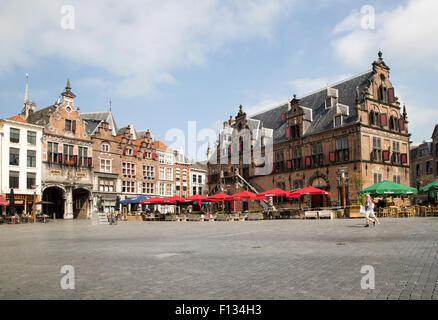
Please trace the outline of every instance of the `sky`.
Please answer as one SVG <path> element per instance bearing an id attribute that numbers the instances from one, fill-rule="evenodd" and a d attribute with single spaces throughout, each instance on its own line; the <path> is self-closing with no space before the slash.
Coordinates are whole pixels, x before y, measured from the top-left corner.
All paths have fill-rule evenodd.
<path id="1" fill-rule="evenodd" d="M 156 140 L 163 140 L 167 145 L 189 147 L 189 132 L 196 132 L 200 141 L 196 141 L 196 151 L 185 151 L 201 160 L 207 145 L 203 133 L 218 130 L 223 122 L 236 115 L 240 104 L 249 115 L 285 102 L 294 95 L 301 96 L 343 79 L 369 70 L 380 49 L 383 53 L 383 59 L 391 69 L 390 79 L 401 102 L 406 104 L 412 141 L 416 143 L 430 139 L 438 114 L 433 94 L 438 71 L 438 20 L 435 16 L 438 11 L 438 0 L 375 1 L 323 0 L 298 1 L 294 0 L 192 0 L 70 1 L 46 0 L 26 1 L 0 2 L 0 118 L 10 117 L 20 112 L 23 106 L 25 74 L 29 73 L 30 98 L 40 109 L 53 104 L 64 90 L 67 77 L 76 96 L 75 103 L 84 113 L 109 110 L 109 102 L 119 127 L 131 124 L 138 130 L 150 129 Z M 185 134 L 184 140 L 172 138 L 172 131 Z"/>

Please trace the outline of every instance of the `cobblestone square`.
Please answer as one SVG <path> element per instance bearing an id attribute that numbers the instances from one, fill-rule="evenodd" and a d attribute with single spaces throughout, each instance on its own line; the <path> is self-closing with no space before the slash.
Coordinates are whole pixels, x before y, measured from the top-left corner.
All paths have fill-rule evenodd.
<path id="1" fill-rule="evenodd" d="M 121 222 L 116 226 L 93 226 L 90 221 L 60 221 L 41 224 L 0 225 L 1 270 L 0 275 L 0 299 L 378 299 L 437 299 L 438 269 L 438 218 L 417 218 L 381 219 L 381 225 L 364 229 L 364 220 L 278 220 L 247 222 Z M 65 265 L 72 265 L 75 271 L 75 290 L 61 290 L 61 267 Z M 375 268 L 375 289 L 361 290 L 361 269 L 365 264 Z"/>

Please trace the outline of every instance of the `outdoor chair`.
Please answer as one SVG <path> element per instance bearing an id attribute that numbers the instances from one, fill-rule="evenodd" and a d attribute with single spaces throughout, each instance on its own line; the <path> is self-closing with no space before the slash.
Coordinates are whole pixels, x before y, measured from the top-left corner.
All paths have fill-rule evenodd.
<path id="1" fill-rule="evenodd" d="M 326 218 L 333 219 L 333 212 L 330 210 L 323 210 L 318 212 L 318 218 Z"/>
<path id="2" fill-rule="evenodd" d="M 305 219 L 309 218 L 313 218 L 318 219 L 318 211 L 305 211 L 304 218 Z"/>

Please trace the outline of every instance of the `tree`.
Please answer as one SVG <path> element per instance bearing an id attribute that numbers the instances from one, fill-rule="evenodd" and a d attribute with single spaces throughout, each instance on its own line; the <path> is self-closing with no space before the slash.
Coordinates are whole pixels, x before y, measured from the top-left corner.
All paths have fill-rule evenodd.
<path id="1" fill-rule="evenodd" d="M 429 184 L 430 183 L 432 183 L 435 179 L 433 174 L 425 174 L 420 176 L 417 178 L 417 182 L 421 188 Z"/>
<path id="2" fill-rule="evenodd" d="M 353 172 L 349 177 L 349 183 L 358 191 L 362 189 L 365 182 L 365 180 L 362 175 L 358 172 Z M 363 204 L 365 195 L 361 194 L 363 195 L 358 195 L 357 202 L 359 204 Z"/>

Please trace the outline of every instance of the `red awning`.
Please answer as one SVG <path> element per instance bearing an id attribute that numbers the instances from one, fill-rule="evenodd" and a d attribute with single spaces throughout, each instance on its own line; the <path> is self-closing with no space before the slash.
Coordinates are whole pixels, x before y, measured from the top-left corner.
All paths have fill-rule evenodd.
<path id="1" fill-rule="evenodd" d="M 185 202 L 185 198 L 178 196 L 174 196 L 169 198 L 163 199 L 164 203 L 168 204 L 172 204 Z"/>
<path id="2" fill-rule="evenodd" d="M 164 199 L 158 197 L 154 197 L 154 198 L 147 199 L 140 202 L 138 203 L 141 204 L 164 204 Z"/>
<path id="3" fill-rule="evenodd" d="M 233 198 L 236 200 L 248 199 L 255 198 L 258 196 L 256 195 L 258 194 L 247 191 L 243 191 L 245 192 L 242 192 L 232 195 L 232 199 Z"/>
<path id="4" fill-rule="evenodd" d="M 205 202 L 209 201 L 208 197 L 200 195 L 193 195 L 193 196 L 185 198 L 184 202 Z"/>
<path id="5" fill-rule="evenodd" d="M 331 195 L 331 193 L 327 191 L 323 190 L 313 187 L 307 187 L 290 193 L 288 197 L 295 197 L 303 195 Z"/>
<path id="6" fill-rule="evenodd" d="M 9 206 L 9 202 L 6 200 L 0 195 L 0 206 Z"/>
<path id="7" fill-rule="evenodd" d="M 275 189 L 270 190 L 260 193 L 260 195 L 263 195 L 267 197 L 277 197 L 286 196 L 290 193 L 279 188 L 277 188 Z"/>

